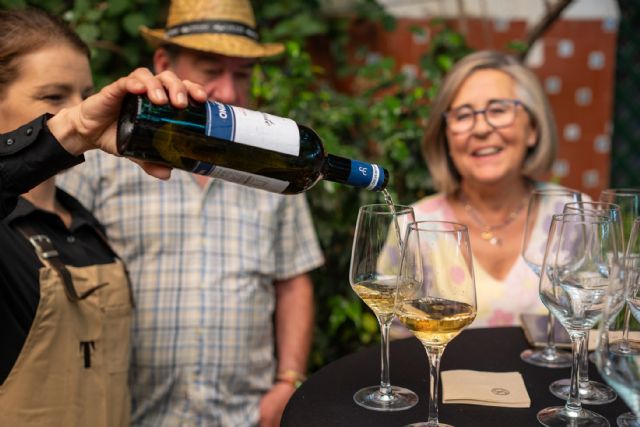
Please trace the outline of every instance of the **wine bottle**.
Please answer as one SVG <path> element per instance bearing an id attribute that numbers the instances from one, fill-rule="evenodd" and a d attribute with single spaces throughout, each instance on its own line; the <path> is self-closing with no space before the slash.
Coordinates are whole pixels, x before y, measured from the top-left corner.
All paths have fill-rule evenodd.
<path id="1" fill-rule="evenodd" d="M 119 153 L 124 156 L 157 163 L 180 169 L 278 193 L 293 194 L 308 190 L 321 179 L 328 180 L 375 191 L 382 191 L 388 183 L 388 171 L 377 165 L 341 157 L 326 153 L 320 138 L 313 130 L 292 120 L 213 101 L 198 103 L 191 101 L 187 108 L 178 109 L 168 105 L 154 105 L 145 96 L 129 95 L 124 99 L 118 121 L 117 146 Z"/>

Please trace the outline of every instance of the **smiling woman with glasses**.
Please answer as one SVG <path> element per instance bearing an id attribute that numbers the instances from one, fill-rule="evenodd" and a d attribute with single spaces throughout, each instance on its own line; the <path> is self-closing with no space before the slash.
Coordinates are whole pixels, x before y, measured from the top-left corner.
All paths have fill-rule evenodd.
<path id="1" fill-rule="evenodd" d="M 459 222 L 468 226 L 473 252 L 477 286 L 478 314 L 473 327 L 518 325 L 520 313 L 547 313 L 538 296 L 538 277 L 520 257 L 529 197 L 533 189 L 552 185 L 535 181 L 536 177 L 549 172 L 555 157 L 557 145 L 556 127 L 548 101 L 535 75 L 512 56 L 494 51 L 479 51 L 464 57 L 449 72 L 431 106 L 431 114 L 425 130 L 423 151 L 437 194 L 425 198 L 414 204 L 416 220 L 435 220 Z M 535 213 L 538 227 L 548 226 L 551 213 L 546 208 Z M 544 242 L 538 242 L 539 251 L 544 251 Z"/>

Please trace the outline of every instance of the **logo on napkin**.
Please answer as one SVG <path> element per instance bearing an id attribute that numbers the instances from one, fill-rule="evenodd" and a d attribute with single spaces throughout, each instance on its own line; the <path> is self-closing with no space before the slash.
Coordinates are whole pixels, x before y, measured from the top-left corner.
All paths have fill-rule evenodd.
<path id="1" fill-rule="evenodd" d="M 451 370 L 441 372 L 444 404 L 469 404 L 491 406 L 519 408 L 529 408 L 531 403 L 521 374 L 517 372 L 506 372 L 502 373 L 465 370 Z"/>

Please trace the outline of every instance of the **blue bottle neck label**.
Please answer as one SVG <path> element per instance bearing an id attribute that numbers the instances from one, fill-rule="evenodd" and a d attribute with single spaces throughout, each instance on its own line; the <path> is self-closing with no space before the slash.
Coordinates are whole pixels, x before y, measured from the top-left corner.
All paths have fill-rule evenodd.
<path id="1" fill-rule="evenodd" d="M 349 176 L 347 180 L 347 184 L 357 187 L 364 188 L 374 191 L 380 191 L 385 180 L 384 169 L 377 165 L 363 162 L 356 160 L 351 160 L 351 168 Z"/>

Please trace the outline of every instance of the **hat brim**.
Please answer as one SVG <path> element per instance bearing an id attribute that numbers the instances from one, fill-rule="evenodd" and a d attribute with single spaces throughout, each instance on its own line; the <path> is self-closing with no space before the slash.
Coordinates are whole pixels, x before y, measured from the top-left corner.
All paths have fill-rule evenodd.
<path id="1" fill-rule="evenodd" d="M 171 44 L 200 51 L 235 57 L 255 58 L 268 57 L 278 55 L 284 51 L 284 45 L 277 43 L 268 43 L 262 44 L 243 36 L 232 35 L 228 34 L 198 34 L 182 35 L 174 37 L 168 37 L 164 29 L 152 29 L 142 26 L 140 31 L 144 39 L 154 48 L 167 44 Z"/>

